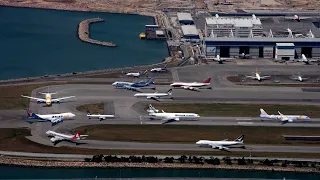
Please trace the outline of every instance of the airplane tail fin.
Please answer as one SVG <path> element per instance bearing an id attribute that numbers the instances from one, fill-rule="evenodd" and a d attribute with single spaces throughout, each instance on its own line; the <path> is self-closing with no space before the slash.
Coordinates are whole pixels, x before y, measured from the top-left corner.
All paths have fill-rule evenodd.
<path id="1" fill-rule="evenodd" d="M 90 111 L 89 113 L 88 111 L 87 115 L 91 115 Z"/>
<path id="2" fill-rule="evenodd" d="M 39 116 L 38 116 L 34 113 L 31 111 L 27 110 L 27 118 L 39 118 Z"/>
<path id="3" fill-rule="evenodd" d="M 269 115 L 262 109 L 260 109 L 260 117 L 269 117 Z"/>
<path id="4" fill-rule="evenodd" d="M 78 138 L 80 138 L 80 136 L 81 132 L 78 132 L 78 133 L 74 135 L 72 139 L 74 140 Z"/>
<path id="5" fill-rule="evenodd" d="M 212 78 L 209 78 L 207 79 L 202 83 L 210 83 L 211 79 Z"/>
<path id="6" fill-rule="evenodd" d="M 241 144 L 244 140 L 244 135 L 239 136 L 237 139 L 234 140 L 237 142 L 241 142 Z"/>
<path id="7" fill-rule="evenodd" d="M 147 84 L 154 84 L 154 81 L 155 77 L 153 77 L 149 79 L 146 83 Z"/>
<path id="8" fill-rule="evenodd" d="M 306 54 L 302 54 L 302 60 L 307 60 L 307 59 L 305 55 Z"/>
<path id="9" fill-rule="evenodd" d="M 158 110 L 154 108 L 150 103 L 149 106 L 149 110 L 154 111 L 152 112 L 157 113 L 158 111 Z"/>
<path id="10" fill-rule="evenodd" d="M 142 74 L 143 75 L 147 74 L 147 71 L 149 70 L 145 70 Z"/>
<path id="11" fill-rule="evenodd" d="M 172 89 L 169 89 L 167 92 L 167 94 L 171 95 L 172 93 Z"/>

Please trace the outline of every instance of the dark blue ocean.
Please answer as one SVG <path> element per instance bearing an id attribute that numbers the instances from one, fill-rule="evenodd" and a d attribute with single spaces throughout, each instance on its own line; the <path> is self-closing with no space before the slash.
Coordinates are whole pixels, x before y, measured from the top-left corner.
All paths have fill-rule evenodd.
<path id="1" fill-rule="evenodd" d="M 155 41 L 139 40 L 139 34 L 144 31 L 145 24 L 153 24 L 153 18 L 144 16 L 106 13 L 82 12 L 77 12 L 20 8 L 0 7 L 0 79 L 7 79 L 23 77 L 29 77 L 50 74 L 57 74 L 109 68 L 121 67 L 146 64 L 151 64 L 157 62 L 161 62 L 168 54 L 166 43 L 162 41 Z M 93 24 L 92 23 L 90 36 L 94 39 L 105 41 L 110 41 L 119 46 L 115 48 L 94 45 L 82 42 L 78 39 L 77 33 L 78 24 L 84 19 L 101 17 L 106 22 Z"/>
<path id="2" fill-rule="evenodd" d="M 156 178 L 156 177 L 160 178 L 231 178 L 274 179 L 281 179 L 286 178 L 286 180 L 290 179 L 313 180 L 320 180 L 320 174 L 306 173 L 276 172 L 243 171 L 227 170 L 214 170 L 202 169 L 198 170 L 194 169 L 166 169 L 132 168 L 46 168 L 24 167 L 18 167 L 0 166 L 0 179 L 69 179 L 76 178 L 80 179 L 87 178 L 149 178 L 151 177 Z"/>

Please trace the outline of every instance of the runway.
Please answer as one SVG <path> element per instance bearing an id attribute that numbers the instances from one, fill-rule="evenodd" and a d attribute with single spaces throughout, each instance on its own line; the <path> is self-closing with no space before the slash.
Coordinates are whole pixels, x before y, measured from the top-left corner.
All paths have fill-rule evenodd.
<path id="1" fill-rule="evenodd" d="M 20 120 L 24 115 L 23 111 L 19 111 L 19 116 L 14 118 L 10 117 L 4 117 L 0 114 L 2 127 L 30 127 L 32 136 L 27 138 L 33 141 L 43 144 L 53 146 L 45 132 L 48 130 L 69 134 L 71 130 L 77 127 L 86 125 L 95 124 L 161 124 L 161 121 L 157 120 L 150 121 L 140 106 L 136 108 L 136 104 L 140 102 L 152 103 L 153 101 L 132 97 L 136 93 L 134 92 L 122 89 L 117 89 L 110 85 L 82 84 L 69 84 L 65 85 L 60 85 L 50 86 L 50 92 L 59 92 L 58 97 L 69 96 L 76 95 L 75 99 L 69 100 L 59 104 L 55 104 L 51 107 L 44 107 L 32 101 L 29 108 L 36 113 L 43 114 L 47 114 L 67 112 L 73 112 L 77 117 L 54 126 L 49 123 L 35 123 L 30 125 Z M 248 73 L 255 70 L 255 66 L 215 65 L 206 66 L 188 67 L 176 69 L 174 79 L 190 82 L 199 81 L 212 76 L 212 90 L 201 90 L 201 92 L 196 92 L 179 89 L 173 89 L 173 99 L 166 98 L 159 100 L 162 102 L 199 102 L 203 103 L 214 102 L 231 102 L 293 104 L 308 104 L 317 105 L 320 101 L 319 91 L 306 91 L 301 88 L 293 87 L 254 87 L 238 86 L 226 80 L 226 76 L 234 74 L 239 72 L 243 74 Z M 320 127 L 320 119 L 312 119 L 312 121 L 288 123 L 284 125 L 277 121 L 271 120 L 261 120 L 259 117 L 259 107 L 257 107 L 257 117 L 202 117 L 196 121 L 186 121 L 182 120 L 172 124 L 193 125 L 218 125 L 251 126 L 315 127 Z M 122 149 L 180 150 L 197 151 L 207 151 L 211 149 L 197 147 L 195 144 L 159 144 L 97 141 L 87 140 L 85 144 L 77 147 L 85 148 Z M 94 103 L 98 103 L 102 101 L 105 105 L 105 114 L 115 114 L 116 118 L 103 121 L 93 119 L 88 120 L 85 113 L 76 111 L 76 107 L 83 104 Z M 258 146 L 248 145 L 246 149 L 232 149 L 232 151 L 279 152 L 319 152 L 320 148 L 314 147 L 276 146 Z M 307 72 L 316 74 L 320 69 L 316 66 L 283 66 L 265 66 L 262 68 L 266 74 L 271 73 L 275 74 L 277 70 L 284 74 L 289 74 L 293 71 Z M 49 88 L 43 87 L 34 90 L 31 95 L 35 97 L 40 97 L 39 92 L 46 92 Z M 155 85 L 158 92 L 166 92 L 171 87 L 163 85 Z M 60 145 L 69 146 L 77 146 L 71 143 L 63 142 Z M 168 79 L 168 75 L 164 75 Z"/>

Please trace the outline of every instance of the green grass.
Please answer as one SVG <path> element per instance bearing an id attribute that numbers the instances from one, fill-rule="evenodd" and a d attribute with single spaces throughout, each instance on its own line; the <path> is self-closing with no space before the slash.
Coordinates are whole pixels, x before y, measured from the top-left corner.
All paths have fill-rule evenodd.
<path id="1" fill-rule="evenodd" d="M 84 134 L 89 134 L 89 139 L 115 141 L 127 141 L 151 143 L 151 142 L 158 143 L 192 143 L 192 144 L 201 139 L 212 140 L 219 140 L 226 139 L 233 140 L 244 133 L 245 136 L 245 143 L 248 144 L 282 145 L 313 145 L 313 142 L 303 142 L 285 141 L 282 136 L 286 134 L 295 135 L 293 134 L 306 135 L 319 135 L 319 128 L 286 127 L 268 127 L 224 126 L 209 126 L 177 125 L 166 125 L 162 126 L 158 125 L 114 125 L 105 124 L 101 125 L 95 125 L 83 126 L 73 130 L 75 132 L 80 131 Z"/>
<path id="2" fill-rule="evenodd" d="M 36 143 L 25 138 L 25 136 L 30 136 L 30 130 L 21 128 L 17 129 L 5 128 L 0 128 L 0 150 L 5 151 L 31 152 L 40 153 L 46 153 L 69 154 L 82 154 L 93 155 L 97 154 L 112 155 L 171 155 L 198 155 L 221 156 L 241 156 L 248 157 L 250 152 L 232 152 L 232 153 L 221 151 L 211 151 L 209 148 L 208 151 L 181 151 L 159 150 L 137 150 L 133 149 L 131 150 L 111 149 L 92 149 L 80 148 L 66 147 L 64 146 L 60 147 L 56 147 L 48 146 Z M 252 157 L 276 157 L 293 158 L 297 157 L 302 158 L 320 158 L 320 153 L 287 153 L 275 152 L 271 153 L 267 152 L 251 152 Z"/>
<path id="3" fill-rule="evenodd" d="M 260 113 L 260 108 L 262 108 L 269 114 L 278 114 L 278 111 L 285 114 L 291 114 L 306 115 L 312 118 L 320 117 L 320 106 L 308 105 L 290 105 L 268 104 L 244 104 L 222 103 L 160 103 L 154 103 L 153 105 L 156 109 L 163 110 L 167 112 L 184 112 L 197 113 L 201 116 L 213 116 L 236 117 L 258 117 Z"/>
<path id="4" fill-rule="evenodd" d="M 93 114 L 104 114 L 104 103 L 100 102 L 102 103 L 92 104 L 87 104 L 79 106 L 76 107 L 77 110 L 83 112 L 87 113 L 88 112 L 92 113 Z"/>

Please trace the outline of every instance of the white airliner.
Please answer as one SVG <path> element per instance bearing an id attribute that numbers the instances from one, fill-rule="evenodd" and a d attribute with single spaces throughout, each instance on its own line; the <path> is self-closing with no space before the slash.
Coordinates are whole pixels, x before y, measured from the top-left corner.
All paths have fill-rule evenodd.
<path id="1" fill-rule="evenodd" d="M 99 119 L 101 120 L 99 121 L 104 120 L 107 118 L 113 118 L 116 116 L 112 115 L 106 115 L 96 114 L 92 114 L 88 113 L 87 116 L 89 119 L 94 118 Z"/>
<path id="2" fill-rule="evenodd" d="M 48 114 L 44 115 L 36 114 L 30 111 L 27 111 L 27 118 L 31 119 L 35 119 L 38 122 L 46 122 L 48 121 L 52 123 L 52 125 L 59 123 L 64 121 L 62 120 L 71 119 L 76 116 L 74 114 L 69 112 L 57 114 Z M 26 121 L 29 122 L 30 124 L 34 122 L 32 121 Z"/>
<path id="3" fill-rule="evenodd" d="M 45 133 L 50 137 L 53 137 L 49 140 L 55 145 L 59 142 L 61 141 L 65 141 L 76 142 L 79 140 L 82 140 L 89 136 L 87 135 L 80 135 L 80 132 L 76 133 L 78 134 L 73 135 L 69 135 L 58 133 L 50 130 Z"/>
<path id="4" fill-rule="evenodd" d="M 166 64 L 164 68 L 154 68 L 149 71 L 153 72 L 166 72 L 169 70 L 166 68 L 167 66 Z"/>
<path id="5" fill-rule="evenodd" d="M 207 79 L 201 83 L 197 82 L 188 83 L 182 82 L 175 82 L 169 85 L 176 88 L 179 87 L 183 88 L 183 89 L 196 91 L 199 90 L 200 87 L 209 86 L 210 86 L 210 84 L 211 78 L 209 78 Z"/>
<path id="6" fill-rule="evenodd" d="M 216 55 L 218 56 L 212 58 L 212 60 L 216 61 L 220 64 L 223 64 L 223 61 L 231 60 L 232 59 L 236 59 L 234 58 L 226 58 L 222 57 L 224 58 L 220 57 L 220 55 Z"/>
<path id="7" fill-rule="evenodd" d="M 311 78 L 309 77 L 304 77 L 306 78 L 302 77 L 300 74 L 296 76 L 291 76 L 290 79 L 302 82 L 305 80 L 307 80 Z"/>
<path id="8" fill-rule="evenodd" d="M 200 146 L 198 147 L 209 147 L 214 149 L 225 150 L 223 151 L 228 151 L 229 149 L 228 147 L 236 145 L 243 144 L 244 136 L 245 135 L 242 135 L 233 141 L 228 141 L 228 139 L 223 140 L 219 141 L 202 140 L 197 141 L 196 144 Z"/>
<path id="9" fill-rule="evenodd" d="M 306 64 L 310 64 L 310 62 L 316 62 L 320 60 L 314 59 L 309 59 L 303 54 L 302 53 L 302 58 L 298 60 L 300 62 L 304 62 Z"/>
<path id="10" fill-rule="evenodd" d="M 160 111 L 156 109 L 151 106 L 151 109 L 148 109 L 151 111 L 148 111 L 150 116 L 152 116 L 160 118 L 165 122 L 161 123 L 164 124 L 178 121 L 181 119 L 179 118 L 188 119 L 196 119 L 200 117 L 198 114 L 194 113 L 167 113 L 162 110 L 162 112 L 158 112 Z"/>
<path id="11" fill-rule="evenodd" d="M 74 96 L 63 97 L 61 98 L 52 99 L 51 95 L 58 94 L 56 93 L 50 93 L 49 91 L 49 87 L 48 89 L 48 93 L 45 93 L 41 92 L 39 93 L 45 95 L 45 99 L 41 98 L 37 98 L 28 96 L 20 95 L 23 97 L 31 99 L 36 100 L 38 104 L 44 103 L 48 106 L 50 106 L 54 103 L 58 103 L 59 104 L 61 100 L 65 100 L 66 99 L 76 97 Z"/>
<path id="12" fill-rule="evenodd" d="M 265 79 L 268 79 L 272 76 L 260 76 L 260 75 L 257 69 L 256 68 L 255 76 L 247 76 L 247 75 L 244 77 L 249 78 L 256 80 L 261 81 Z"/>
<path id="13" fill-rule="evenodd" d="M 289 123 L 287 122 L 292 122 L 296 120 L 310 120 L 310 118 L 308 116 L 304 115 L 285 115 L 281 114 L 278 110 L 279 115 L 270 115 L 266 113 L 263 109 L 260 109 L 260 117 L 262 118 L 266 118 L 271 119 L 280 120 L 282 124 Z"/>
<path id="14" fill-rule="evenodd" d="M 138 93 L 133 96 L 138 98 L 141 97 L 146 97 L 148 99 L 152 99 L 158 101 L 159 101 L 158 99 L 162 97 L 168 96 L 172 94 L 172 89 L 170 89 L 165 93 L 157 93 L 159 92 L 151 93 Z M 171 99 L 173 99 L 172 97 Z"/>
<path id="15" fill-rule="evenodd" d="M 299 22 L 302 20 L 309 19 L 312 17 L 301 17 L 297 15 L 292 16 L 294 17 L 285 17 L 285 19 L 295 20 Z"/>
<path id="16" fill-rule="evenodd" d="M 137 77 L 139 77 L 143 75 L 147 74 L 147 70 L 143 71 L 145 72 L 130 72 L 126 74 L 126 76 Z"/>

